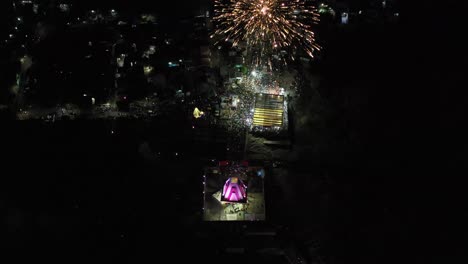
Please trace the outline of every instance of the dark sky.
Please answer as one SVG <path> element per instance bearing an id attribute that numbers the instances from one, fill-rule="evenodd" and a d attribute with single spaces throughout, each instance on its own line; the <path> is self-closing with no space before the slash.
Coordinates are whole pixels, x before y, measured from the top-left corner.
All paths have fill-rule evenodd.
<path id="1" fill-rule="evenodd" d="M 89 0 L 81 0 L 75 2 L 79 3 L 79 5 L 92 7 L 103 8 L 108 8 L 113 6 L 117 9 L 136 10 L 146 10 L 166 15 L 173 15 L 177 16 L 182 15 L 186 15 L 191 13 L 195 10 L 199 9 L 199 6 L 210 4 L 210 0 L 172 0 L 168 1 L 146 0 L 101 0 L 97 1 Z"/>

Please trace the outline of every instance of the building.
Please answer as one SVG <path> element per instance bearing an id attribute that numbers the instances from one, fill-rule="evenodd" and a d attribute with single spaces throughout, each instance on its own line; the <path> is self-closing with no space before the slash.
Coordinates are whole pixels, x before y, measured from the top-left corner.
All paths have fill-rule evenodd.
<path id="1" fill-rule="evenodd" d="M 255 105 L 253 123 L 253 127 L 269 128 L 274 127 L 283 127 L 284 111 L 284 96 L 280 95 L 268 94 L 257 94 L 255 100 Z"/>
<path id="2" fill-rule="evenodd" d="M 263 221 L 266 219 L 265 214 L 264 180 L 264 171 L 262 167 L 251 166 L 246 162 L 241 163 L 233 162 L 220 162 L 218 166 L 205 168 L 205 174 L 203 178 L 204 192 L 204 200 L 203 217 L 205 221 Z"/>
<path id="3" fill-rule="evenodd" d="M 221 201 L 227 202 L 240 203 L 245 203 L 247 200 L 247 186 L 237 177 L 230 177 L 225 183 L 221 197 Z"/>

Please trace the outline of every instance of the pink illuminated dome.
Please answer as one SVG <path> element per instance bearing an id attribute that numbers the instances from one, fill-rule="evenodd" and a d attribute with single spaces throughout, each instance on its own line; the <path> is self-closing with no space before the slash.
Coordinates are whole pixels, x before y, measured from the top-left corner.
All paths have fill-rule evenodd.
<path id="1" fill-rule="evenodd" d="M 230 177 L 226 182 L 224 185 L 221 201 L 234 202 L 245 203 L 247 200 L 247 194 L 246 190 L 247 188 L 246 186 L 239 178 L 235 177 Z"/>

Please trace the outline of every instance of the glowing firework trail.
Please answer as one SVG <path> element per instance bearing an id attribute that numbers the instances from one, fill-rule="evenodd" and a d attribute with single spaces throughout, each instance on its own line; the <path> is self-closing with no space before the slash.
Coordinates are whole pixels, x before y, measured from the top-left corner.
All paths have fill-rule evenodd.
<path id="1" fill-rule="evenodd" d="M 263 52 L 279 49 L 288 49 L 295 51 L 300 48 L 304 50 L 309 56 L 313 57 L 313 52 L 320 49 L 315 40 L 315 36 L 310 25 L 319 22 L 319 16 L 317 10 L 312 6 L 308 0 L 215 0 L 215 15 L 214 19 L 217 24 L 217 28 L 212 37 L 219 36 L 227 41 L 231 40 L 234 46 L 238 45 L 240 42 L 245 41 L 249 47 L 259 48 Z"/>

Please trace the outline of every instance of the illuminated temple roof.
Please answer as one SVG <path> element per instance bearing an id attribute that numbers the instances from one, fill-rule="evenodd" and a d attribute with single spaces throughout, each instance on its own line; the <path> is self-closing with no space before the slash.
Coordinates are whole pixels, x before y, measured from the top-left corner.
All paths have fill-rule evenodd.
<path id="1" fill-rule="evenodd" d="M 226 181 L 224 185 L 221 199 L 222 201 L 233 202 L 246 202 L 247 198 L 247 194 L 246 190 L 247 188 L 245 185 L 239 178 L 235 177 L 231 177 Z"/>
<path id="2" fill-rule="evenodd" d="M 203 179 L 204 190 L 203 195 L 204 199 L 203 218 L 206 221 L 263 221 L 266 219 L 265 210 L 264 184 L 264 175 L 260 175 L 265 172 L 262 167 L 256 167 L 248 166 L 247 162 L 240 163 L 231 161 L 221 161 L 218 167 L 206 167 Z"/>

